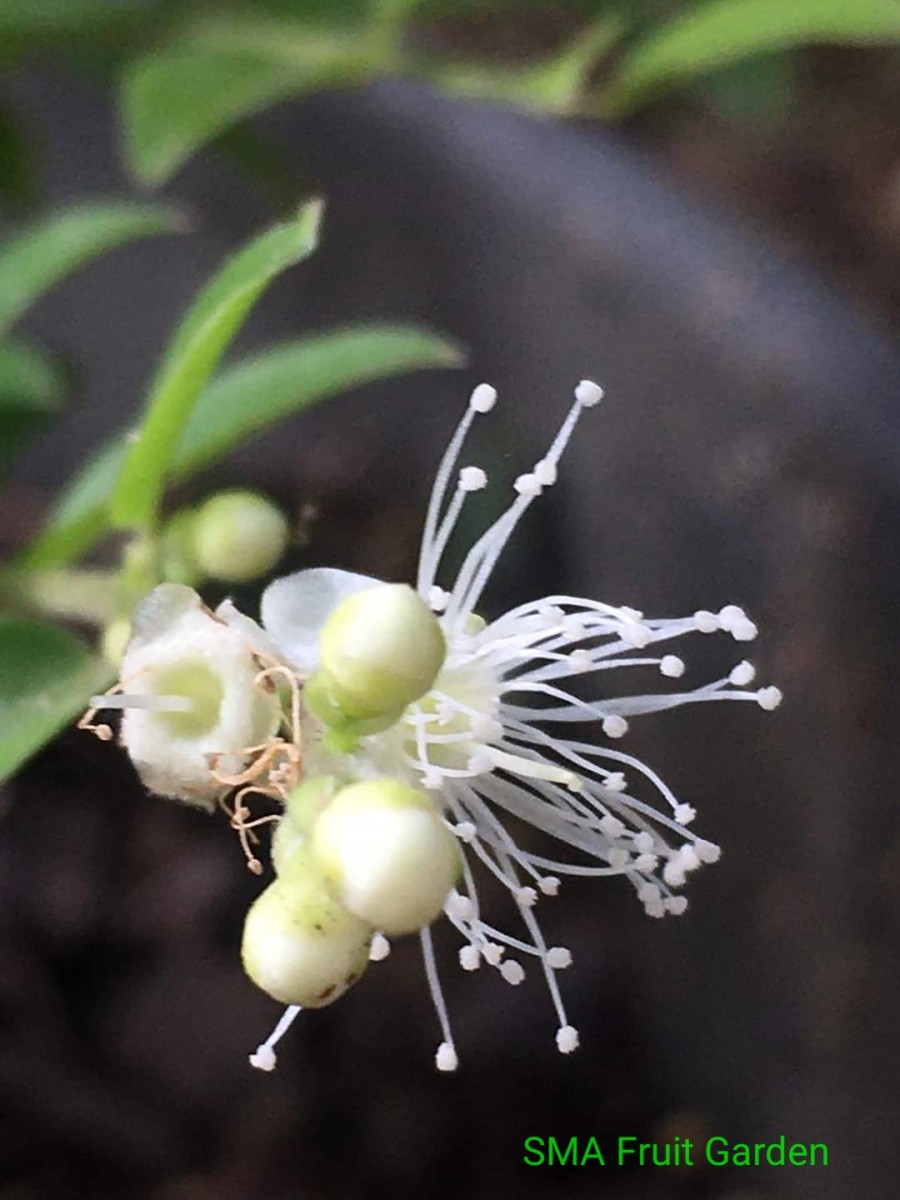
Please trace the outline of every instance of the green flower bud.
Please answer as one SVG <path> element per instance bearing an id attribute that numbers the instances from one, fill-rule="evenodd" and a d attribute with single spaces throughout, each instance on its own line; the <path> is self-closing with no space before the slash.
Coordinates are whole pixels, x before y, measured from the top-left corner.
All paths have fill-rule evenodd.
<path id="1" fill-rule="evenodd" d="M 306 706 L 327 725 L 362 735 L 379 731 L 394 723 L 408 705 L 421 697 L 432 685 L 444 661 L 447 646 L 440 625 L 425 601 L 407 584 L 381 584 L 361 591 L 341 602 L 323 625 L 320 640 L 320 668 L 305 687 Z"/>
<path id="2" fill-rule="evenodd" d="M 288 523 L 283 513 L 268 499 L 251 491 L 237 490 L 220 493 L 210 499 L 197 510 L 193 526 L 193 552 L 201 571 L 210 578 L 237 583 L 255 579 L 270 572 L 282 556 L 287 546 L 289 535 Z"/>
<path id="3" fill-rule="evenodd" d="M 338 790 L 338 782 L 332 776 L 317 776 L 306 780 L 292 791 L 288 798 L 285 815 L 278 823 L 272 836 L 271 849 L 271 859 L 276 875 L 281 876 L 285 871 L 295 852 L 306 847 L 316 819 L 330 802 Z"/>
<path id="4" fill-rule="evenodd" d="M 312 844 L 317 858 L 345 908 L 390 936 L 413 932 L 432 922 L 441 912 L 447 895 L 460 873 L 460 857 L 455 836 L 445 825 L 438 810 L 427 793 L 395 780 L 379 779 L 349 785 L 341 790 L 314 824 Z"/>
<path id="5" fill-rule="evenodd" d="M 284 874 L 266 888 L 252 903 L 245 921 L 241 950 L 244 969 L 252 981 L 280 1003 L 308 1008 L 322 1007 L 337 999 L 359 979 L 367 966 L 373 929 L 370 924 L 347 911 L 336 899 L 310 850 L 301 847 L 292 854 Z"/>

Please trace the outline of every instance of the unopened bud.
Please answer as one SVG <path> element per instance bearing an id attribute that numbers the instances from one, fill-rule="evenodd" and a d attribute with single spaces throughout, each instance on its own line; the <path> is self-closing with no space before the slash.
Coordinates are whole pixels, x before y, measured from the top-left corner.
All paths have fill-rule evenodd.
<path id="1" fill-rule="evenodd" d="M 431 687 L 444 661 L 446 646 L 442 629 L 428 605 L 412 588 L 403 584 L 384 584 L 368 588 L 344 600 L 325 621 L 320 638 L 320 667 L 305 689 L 306 704 L 327 726 L 356 728 L 363 733 L 375 732 L 394 723 L 409 704 L 417 700 Z"/>
<path id="2" fill-rule="evenodd" d="M 447 895 L 460 873 L 460 857 L 456 839 L 445 825 L 435 804 L 425 792 L 388 778 L 351 784 L 339 792 L 315 823 L 312 842 L 315 853 L 344 906 L 389 935 L 411 933 L 429 924 L 441 914 Z"/>
<path id="3" fill-rule="evenodd" d="M 285 552 L 289 536 L 288 523 L 283 513 L 270 500 L 254 492 L 238 490 L 219 493 L 201 506 L 194 517 L 193 532 L 194 555 L 202 572 L 209 577 L 227 582 L 243 582 L 263 576 L 272 570 Z"/>
<path id="4" fill-rule="evenodd" d="M 310 850 L 302 849 L 293 854 L 285 872 L 256 898 L 245 919 L 241 951 L 244 969 L 252 981 L 280 1003 L 308 1008 L 322 1007 L 337 999 L 360 978 L 369 961 L 369 947 L 374 930 L 370 924 L 346 910 L 335 898 Z"/>

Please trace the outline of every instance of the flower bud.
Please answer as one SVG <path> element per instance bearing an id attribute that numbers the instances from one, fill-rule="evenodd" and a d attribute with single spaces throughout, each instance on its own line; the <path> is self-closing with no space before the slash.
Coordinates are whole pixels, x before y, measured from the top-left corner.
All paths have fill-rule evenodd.
<path id="1" fill-rule="evenodd" d="M 331 776 L 316 776 L 306 780 L 291 792 L 287 801 L 285 815 L 278 823 L 272 836 L 271 849 L 271 859 L 276 875 L 281 876 L 286 870 L 296 851 L 306 847 L 315 821 L 337 792 L 339 783 Z"/>
<path id="2" fill-rule="evenodd" d="M 309 709 L 328 726 L 345 726 L 362 733 L 376 732 L 394 723 L 408 705 L 421 697 L 431 686 L 444 661 L 446 646 L 442 629 L 425 601 L 407 584 L 382 584 L 355 593 L 338 605 L 325 622 L 320 636 L 320 667 L 305 688 L 305 699 Z"/>
<path id="3" fill-rule="evenodd" d="M 359 979 L 367 966 L 373 929 L 370 924 L 347 911 L 334 896 L 309 848 L 296 849 L 284 874 L 262 892 L 249 909 L 244 926 L 241 952 L 244 969 L 252 981 L 276 1000 L 289 1005 L 317 1008 L 335 1001 Z"/>
<path id="4" fill-rule="evenodd" d="M 286 549 L 289 535 L 288 523 L 283 513 L 269 499 L 250 491 L 236 490 L 217 494 L 198 509 L 193 522 L 193 552 L 201 571 L 209 577 L 227 582 L 243 582 L 263 576 L 274 568 Z"/>
<path id="5" fill-rule="evenodd" d="M 459 875 L 460 861 L 456 838 L 445 825 L 435 804 L 425 792 L 395 780 L 381 779 L 352 784 L 341 790 L 314 824 L 312 845 L 318 860 L 346 908 L 390 936 L 413 932 L 432 922 L 441 912 L 447 895 Z"/>

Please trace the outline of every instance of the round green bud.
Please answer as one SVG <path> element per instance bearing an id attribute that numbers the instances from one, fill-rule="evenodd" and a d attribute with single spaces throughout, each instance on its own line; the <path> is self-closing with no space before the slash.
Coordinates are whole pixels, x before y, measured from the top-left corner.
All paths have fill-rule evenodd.
<path id="1" fill-rule="evenodd" d="M 263 576 L 273 569 L 285 551 L 289 537 L 288 523 L 283 513 L 268 499 L 254 492 L 237 490 L 216 494 L 197 510 L 193 523 L 193 553 L 199 567 L 206 576 L 226 582 L 243 582 Z"/>
<path id="2" fill-rule="evenodd" d="M 313 851 L 345 908 L 390 936 L 411 933 L 431 923 L 441 913 L 446 897 L 459 876 L 461 861 L 456 839 L 427 793 L 395 780 L 379 779 L 349 785 L 341 790 L 315 823 L 312 839 Z"/>
<path id="3" fill-rule="evenodd" d="M 397 720 L 406 706 L 420 698 L 432 685 L 444 661 L 446 645 L 442 629 L 432 611 L 414 589 L 404 584 L 381 584 L 361 591 L 343 601 L 326 620 L 320 636 L 320 667 L 306 688 L 307 701 L 313 712 L 328 725 L 359 724 L 361 733 L 374 732 Z"/>
<path id="4" fill-rule="evenodd" d="M 338 792 L 340 783 L 332 776 L 323 775 L 307 778 L 289 794 L 286 806 L 286 814 L 292 827 L 300 834 L 306 837 L 310 835 L 316 820 Z"/>
<path id="5" fill-rule="evenodd" d="M 283 874 L 256 898 L 245 918 L 241 950 L 243 966 L 250 979 L 273 998 L 285 1004 L 313 1008 L 322 1007 L 336 1000 L 362 976 L 368 962 L 370 942 L 374 931 L 370 924 L 346 910 L 336 899 L 310 850 L 298 847 L 291 856 Z"/>

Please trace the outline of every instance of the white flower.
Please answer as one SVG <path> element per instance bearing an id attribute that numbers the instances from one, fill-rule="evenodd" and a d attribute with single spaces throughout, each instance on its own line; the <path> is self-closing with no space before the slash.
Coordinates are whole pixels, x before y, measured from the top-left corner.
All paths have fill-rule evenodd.
<path id="1" fill-rule="evenodd" d="M 120 738 L 145 786 L 159 795 L 210 808 L 232 788 L 227 781 L 246 768 L 250 751 L 272 737 L 280 722 L 280 706 L 273 687 L 260 682 L 261 665 L 240 631 L 209 611 L 193 589 L 177 584 L 161 584 L 145 598 L 134 614 L 131 635 L 121 662 L 121 681 L 110 695 L 92 697 L 93 712 L 99 709 L 123 709 Z M 88 726 L 109 733 L 107 727 Z"/>
<path id="2" fill-rule="evenodd" d="M 578 1034 L 567 1018 L 556 976 L 572 959 L 566 948 L 547 946 L 535 912 L 541 896 L 555 896 L 563 876 L 623 877 L 651 917 L 682 914 L 688 901 L 677 892 L 690 872 L 719 858 L 720 848 L 686 828 L 696 815 L 649 767 L 617 745 L 634 717 L 694 702 L 746 699 L 770 710 L 781 700 L 777 688 L 746 689 L 754 670 L 744 661 L 723 678 L 689 690 L 663 689 L 686 671 L 683 658 L 656 649 L 687 634 L 723 631 L 739 641 L 752 640 L 757 628 L 735 605 L 678 618 L 651 618 L 634 609 L 555 593 L 521 605 L 487 623 L 476 613 L 496 563 L 528 507 L 556 481 L 560 457 L 581 414 L 603 398 L 598 385 L 585 380 L 575 389 L 575 402 L 546 455 L 514 483 L 515 497 L 505 512 L 472 544 L 451 587 L 438 582 L 442 558 L 467 498 L 487 484 L 486 472 L 473 465 L 456 468 L 466 435 L 477 416 L 493 409 L 497 394 L 486 384 L 477 388 L 440 464 L 426 517 L 416 589 L 438 615 L 447 653 L 435 682 L 391 727 L 361 738 L 349 754 L 334 753 L 321 723 L 307 713 L 303 720 L 303 752 L 307 771 L 356 779 L 391 777 L 431 791 L 464 851 L 461 891 L 452 891 L 443 911 L 464 940 L 459 961 L 466 971 L 487 963 L 513 986 L 524 978 L 524 964 L 535 964 L 544 975 L 558 1021 L 557 1046 L 565 1054 L 577 1048 Z M 340 602 L 373 587 L 373 579 L 329 569 L 303 571 L 273 583 L 262 599 L 262 619 L 268 639 L 299 674 L 317 670 L 319 633 Z M 499 879 L 517 904 L 523 930 L 514 934 L 495 927 L 481 912 L 472 866 L 477 862 Z M 439 1069 L 455 1069 L 457 1056 L 433 955 L 430 928 L 421 931 L 425 968 L 443 1037 L 435 1059 Z M 618 696 L 611 672 L 632 667 L 657 668 L 661 688 L 648 695 Z M 518 846 L 503 820 L 508 814 L 541 830 L 558 849 L 540 853 Z M 291 1010 L 259 1052 L 268 1065 L 274 1063 L 272 1047 L 297 1010 Z M 566 736 L 570 724 L 596 723 L 595 739 Z"/>

